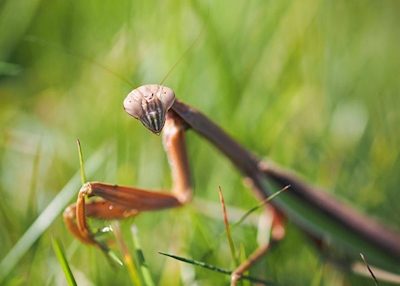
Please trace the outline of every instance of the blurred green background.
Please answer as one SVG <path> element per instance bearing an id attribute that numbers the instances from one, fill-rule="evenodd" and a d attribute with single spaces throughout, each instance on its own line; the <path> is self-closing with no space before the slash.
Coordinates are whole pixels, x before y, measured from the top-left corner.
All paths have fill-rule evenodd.
<path id="1" fill-rule="evenodd" d="M 170 186 L 170 173 L 159 137 L 153 135 L 122 111 L 122 101 L 132 88 L 113 74 L 90 62 L 85 57 L 98 61 L 131 81 L 134 86 L 160 82 L 204 28 L 199 40 L 164 83 L 175 91 L 178 98 L 202 111 L 253 152 L 295 171 L 311 183 L 322 187 L 339 199 L 399 230 L 398 190 L 400 183 L 400 111 L 400 22 L 398 1 L 222 1 L 47 1 L 8 1 L 0 2 L 0 227 L 2 279 L 4 285 L 64 285 L 66 281 L 50 244 L 51 236 L 59 238 L 67 252 L 70 265 L 80 285 L 125 285 L 130 283 L 126 269 L 113 269 L 99 250 L 81 244 L 67 232 L 59 211 L 74 201 L 81 181 L 72 177 L 80 170 L 75 139 L 81 139 L 85 160 L 96 159 L 87 179 L 156 189 Z M 233 269 L 227 240 L 217 238 L 224 230 L 218 204 L 218 186 L 222 187 L 228 205 L 246 211 L 257 203 L 231 164 L 193 132 L 189 132 L 187 140 L 196 193 L 193 205 L 181 209 L 147 213 L 122 223 L 126 239 L 130 243 L 129 227 L 133 222 L 138 225 L 144 253 L 155 283 L 165 285 L 227 285 L 230 278 L 205 270 L 191 267 L 160 256 L 155 251 L 164 251 L 207 262 L 216 266 Z M 289 221 L 287 238 L 251 270 L 251 275 L 286 285 L 308 285 L 319 282 L 324 285 L 373 283 L 370 279 L 347 275 L 323 263 L 319 254 Z M 14 246 L 57 195 L 69 183 L 64 199 L 52 204 L 56 207 L 43 215 L 51 225 L 32 246 L 24 241 L 19 245 L 29 249 L 16 255 Z M 236 245 L 243 244 L 247 254 L 256 248 L 256 225 L 243 225 L 233 233 Z M 25 40 L 34 38 L 49 42 L 45 47 Z M 218 213 L 211 217 L 202 212 L 208 208 Z M 79 56 L 68 55 L 54 46 L 58 46 Z"/>

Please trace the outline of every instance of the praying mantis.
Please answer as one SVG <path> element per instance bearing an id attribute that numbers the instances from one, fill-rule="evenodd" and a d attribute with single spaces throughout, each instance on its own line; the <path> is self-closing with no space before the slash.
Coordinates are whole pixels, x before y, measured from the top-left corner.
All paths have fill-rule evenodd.
<path id="1" fill-rule="evenodd" d="M 261 199 L 267 197 L 275 190 L 290 184 L 291 188 L 272 202 L 277 208 L 276 222 L 272 231 L 272 240 L 278 240 L 282 238 L 280 219 L 280 214 L 284 214 L 319 245 L 327 240 L 342 247 L 354 260 L 359 260 L 358 252 L 363 252 L 371 264 L 399 274 L 399 235 L 349 208 L 324 192 L 301 181 L 294 175 L 269 162 L 257 158 L 229 136 L 219 127 L 198 111 L 177 99 L 173 99 L 171 89 L 152 85 L 140 87 L 130 94 L 133 100 L 139 102 L 139 107 L 130 107 L 125 100 L 125 110 L 140 120 L 154 133 L 163 133 L 165 149 L 172 165 L 173 183 L 172 192 L 152 193 L 139 189 L 96 182 L 88 183 L 81 189 L 77 203 L 69 207 L 64 214 L 64 218 L 71 232 L 83 242 L 96 246 L 104 250 L 105 246 L 94 238 L 86 221 L 86 216 L 105 218 L 124 218 L 136 215 L 141 211 L 169 208 L 184 205 L 191 200 L 191 178 L 188 172 L 189 161 L 187 156 L 184 135 L 186 131 L 197 133 L 221 151 L 245 177 L 257 197 Z M 149 117 L 143 117 L 141 108 L 147 104 L 146 95 L 154 93 L 151 101 L 155 110 L 149 110 Z M 85 203 L 85 196 L 97 196 L 104 199 Z M 163 98 L 161 90 L 166 91 L 168 96 Z M 165 115 L 165 126 L 161 131 Z M 145 203 L 138 205 L 145 199 Z"/>
<path id="2" fill-rule="evenodd" d="M 77 202 L 66 209 L 63 218 L 70 232 L 81 241 L 107 251 L 107 246 L 97 241 L 89 228 L 86 218 L 91 217 L 102 219 L 124 219 L 145 211 L 152 211 L 183 206 L 192 200 L 192 188 L 188 156 L 186 151 L 185 134 L 186 130 L 193 130 L 208 141 L 228 158 L 246 179 L 257 197 L 263 199 L 272 194 L 274 189 L 290 185 L 290 190 L 276 199 L 274 205 L 271 242 L 276 242 L 282 239 L 285 233 L 283 224 L 284 218 L 288 218 L 296 223 L 298 227 L 318 245 L 322 245 L 327 238 L 335 243 L 340 243 L 352 260 L 360 253 L 364 254 L 372 265 L 400 274 L 400 234 L 359 213 L 320 190 L 300 180 L 297 176 L 282 169 L 269 162 L 259 159 L 224 132 L 221 128 L 201 113 L 177 99 L 172 89 L 159 85 L 143 85 L 130 92 L 124 102 L 124 109 L 131 116 L 141 121 L 144 126 L 156 135 L 162 133 L 164 146 L 172 172 L 173 185 L 171 192 L 152 192 L 147 190 L 98 182 L 87 182 L 79 192 Z M 237 281 L 250 263 L 246 262 L 231 274 L 233 283 Z M 249 261 L 255 260 L 269 249 L 268 243 L 252 256 Z M 85 197 L 100 197 L 98 200 L 85 202 Z"/>
<path id="3" fill-rule="evenodd" d="M 210 29 L 200 52 L 180 67 L 181 72 L 175 75 L 165 84 L 174 89 L 177 97 L 205 114 L 260 159 L 268 156 L 283 166 L 292 170 L 309 182 L 334 191 L 334 196 L 349 201 L 352 206 L 382 217 L 398 226 L 399 219 L 396 204 L 399 162 L 398 147 L 398 86 L 396 76 L 399 72 L 396 27 L 398 23 L 393 3 L 367 5 L 345 1 L 273 1 L 237 2 L 211 1 Z M 73 178 L 77 159 L 73 142 L 80 137 L 88 155 L 111 140 L 114 154 L 110 156 L 99 149 L 106 163 L 98 163 L 101 172 L 89 175 L 91 180 L 130 185 L 161 187 L 168 182 L 168 169 L 163 156 L 158 157 L 162 145 L 158 136 L 154 136 L 121 110 L 122 101 L 128 91 L 118 92 L 120 85 L 108 86 L 114 79 L 91 66 L 85 66 L 47 51 L 34 51 L 23 42 L 10 59 L 22 60 L 31 55 L 26 67 L 33 66 L 30 81 L 16 81 L 16 92 L 2 94 L 2 122 L 11 123 L 5 130 L 38 130 L 24 127 L 23 122 L 36 123 L 38 118 L 46 129 L 39 133 L 53 135 L 43 139 L 43 151 L 38 155 L 46 168 L 40 169 L 37 201 L 27 194 L 30 171 L 19 167 L 19 173 L 12 173 L 19 157 L 7 162 L 2 138 L 2 192 L 5 178 L 11 178 L 13 182 L 9 189 L 17 200 L 2 196 L 6 211 L 1 219 L 9 218 L 10 224 L 2 223 L 7 240 L 3 252 L 12 247 L 18 229 L 30 226 L 16 220 L 27 209 L 23 199 L 42 209 L 45 203 Z M 18 6 L 16 1 L 7 1 L 7 5 L 15 2 L 16 14 L 4 9 L 2 21 L 13 21 L 21 33 L 23 22 L 28 33 L 92 55 L 109 66 L 116 67 L 136 84 L 161 83 L 160 78 L 187 46 L 206 17 L 203 9 L 196 9 L 193 4 L 201 1 L 169 1 L 155 5 L 152 1 L 125 1 L 129 5 L 94 5 L 89 1 L 36 3 L 37 11 L 30 5 Z M 230 204 L 250 208 L 250 202 L 242 202 L 242 198 L 253 195 L 239 183 L 239 172 L 232 170 L 229 161 L 213 150 L 211 159 L 203 155 L 213 147 L 189 126 L 186 137 L 195 188 L 194 206 L 142 215 L 135 223 L 150 225 L 140 229 L 146 240 L 146 255 L 155 276 L 165 270 L 152 261 L 167 266 L 173 263 L 154 254 L 156 250 L 176 249 L 177 243 L 192 250 L 185 256 L 201 259 L 195 250 L 205 244 L 197 225 L 190 226 L 188 220 L 197 214 L 197 204 L 202 197 L 212 201 L 220 184 Z M 293 277 L 308 270 L 309 266 L 297 257 L 306 252 L 315 261 L 319 258 L 293 223 L 289 222 L 285 239 L 256 266 L 274 264 L 274 268 L 262 268 L 266 275 Z M 96 247 L 78 247 L 79 252 L 71 253 L 79 242 L 63 232 L 65 226 L 56 221 L 50 231 L 66 240 L 72 263 L 99 284 L 104 276 L 114 280 L 118 273 L 109 266 Z M 354 98 L 368 111 L 368 124 L 361 139 L 350 145 L 337 145 L 341 141 L 332 130 L 333 117 L 337 106 Z M 290 216 L 289 220 L 299 225 L 314 222 L 321 212 L 318 203 L 311 205 L 302 198 L 297 199 L 293 185 L 273 202 Z M 30 251 L 37 254 L 34 262 L 29 254 L 14 272 L 19 277 L 28 273 L 41 273 L 45 280 L 48 276 L 48 240 L 45 232 L 38 245 L 43 245 L 44 252 Z M 336 238 L 342 232 L 340 226 L 330 228 L 317 221 L 315 236 Z M 164 236 L 165 224 L 170 226 L 161 247 L 154 247 L 145 234 L 152 232 L 151 239 Z M 260 174 L 271 193 L 282 186 Z M 207 226 L 216 222 L 211 217 L 200 228 L 214 238 L 215 232 Z M 192 228 L 174 240 L 168 236 L 179 227 Z M 2 34 L 20 35 L 11 24 L 3 24 Z M 311 270 L 309 276 L 317 276 L 318 270 L 324 268 L 323 276 L 328 277 L 325 264 L 320 263 Z M 295 273 L 286 270 L 294 258 L 301 269 Z M 338 248 L 351 242 L 348 238 L 331 240 Z M 253 232 L 254 228 L 243 226 L 233 235 L 239 240 L 241 232 Z M 214 256 L 230 265 L 230 257 L 218 251 Z M 77 179 L 70 193 L 75 199 L 80 187 Z M 22 113 L 13 114 L 11 106 L 21 106 Z M 364 253 L 371 264 L 379 256 Z M 389 268 L 398 273 L 396 262 L 388 262 Z M 154 170 L 153 182 L 143 176 Z M 60 209 L 71 203 L 69 197 L 64 199 Z M 288 242 L 295 246 L 294 252 L 286 251 Z M 19 100 L 9 105 L 3 103 L 7 99 Z M 24 137 L 21 143 L 25 146 L 32 140 Z M 245 244 L 250 245 L 256 239 L 254 234 Z M 9 81 L 2 76 L 2 89 Z M 20 165 L 29 167 L 29 161 L 22 160 Z M 10 152 L 21 149 L 14 143 Z M 351 257 L 360 260 L 356 249 Z M 9 45 L 1 45 L 1 50 L 10 50 Z M 351 168 L 358 172 L 358 180 L 353 174 Z M 353 246 L 365 236 L 359 235 Z M 286 263 L 273 262 L 275 257 Z M 95 272 L 102 273 L 103 277 L 95 277 Z M 4 41 L 12 37 L 1 37 Z"/>

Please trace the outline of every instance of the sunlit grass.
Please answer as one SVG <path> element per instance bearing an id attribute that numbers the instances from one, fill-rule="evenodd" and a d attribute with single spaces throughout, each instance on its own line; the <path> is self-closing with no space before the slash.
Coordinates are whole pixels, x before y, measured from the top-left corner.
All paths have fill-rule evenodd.
<path id="1" fill-rule="evenodd" d="M 64 2 L 44 1 L 21 6 L 15 1 L 5 1 L 0 11 L 0 30 L 0 62 L 5 63 L 0 70 L 0 207 L 1 271 L 7 270 L 8 276 L 0 277 L 6 284 L 17 283 L 35 285 L 67 283 L 51 246 L 51 234 L 60 239 L 73 274 L 79 284 L 107 285 L 130 283 L 129 271 L 113 269 L 99 250 L 80 244 L 67 232 L 60 215 L 64 207 L 74 201 L 80 186 L 76 138 L 81 140 L 87 164 L 94 158 L 93 165 L 85 168 L 87 179 L 156 189 L 170 187 L 170 175 L 159 137 L 152 135 L 122 110 L 122 102 L 131 87 L 97 65 L 24 40 L 28 36 L 34 36 L 88 56 L 126 77 L 135 85 L 159 83 L 194 40 L 207 21 L 206 29 L 188 57 L 184 58 L 164 84 L 174 89 L 177 97 L 199 109 L 251 150 L 301 174 L 309 182 L 323 187 L 342 200 L 400 230 L 400 214 L 397 210 L 400 162 L 399 69 L 399 3 L 392 1 L 371 3 L 340 1 L 250 1 L 234 3 L 227 1 L 172 1 L 125 1 L 117 3 Z M 160 257 L 156 251 L 172 253 L 226 269 L 234 268 L 226 241 L 213 243 L 224 231 L 221 215 L 207 216 L 193 205 L 182 209 L 142 214 L 133 220 L 139 229 L 143 252 L 155 283 L 188 284 L 194 282 L 213 285 L 227 283 L 228 278 L 210 275 L 208 271 L 188 266 Z M 250 271 L 250 275 L 279 283 L 308 285 L 321 277 L 322 284 L 349 279 L 351 285 L 369 281 L 353 276 L 348 277 L 330 266 L 325 266 L 308 240 L 289 221 L 287 238 Z M 194 133 L 189 131 L 187 140 L 195 187 L 195 197 L 213 206 L 218 200 L 217 186 L 222 187 L 227 205 L 237 207 L 244 213 L 257 203 L 237 172 L 223 157 Z M 243 225 L 236 228 L 232 235 L 237 245 L 243 242 L 247 254 L 256 250 L 256 227 Z M 120 224 L 128 249 L 134 249 L 130 232 L 131 219 Z M 46 217 L 46 224 L 39 223 L 41 217 Z M 49 210 L 56 200 L 57 209 Z"/>

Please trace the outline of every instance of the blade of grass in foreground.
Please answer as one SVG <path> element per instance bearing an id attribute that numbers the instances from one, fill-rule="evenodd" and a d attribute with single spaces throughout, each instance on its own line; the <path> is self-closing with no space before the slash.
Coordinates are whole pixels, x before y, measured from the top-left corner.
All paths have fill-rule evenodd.
<path id="1" fill-rule="evenodd" d="M 59 240 L 53 237 L 52 236 L 51 242 L 52 240 L 52 245 L 58 259 L 66 277 L 66 279 L 68 283 L 68 285 L 72 286 L 76 286 L 77 284 L 70 268 L 67 260 L 65 256 L 65 253 Z"/>
<path id="2" fill-rule="evenodd" d="M 134 255 L 135 261 L 137 261 L 141 277 L 144 282 L 145 286 L 153 286 L 154 284 L 149 270 L 145 261 L 144 254 L 143 254 L 141 245 L 138 232 L 138 229 L 136 225 L 132 225 L 131 228 L 132 238 L 135 250 Z"/>
<path id="3" fill-rule="evenodd" d="M 44 232 L 65 208 L 66 206 L 77 193 L 80 187 L 80 172 L 78 170 L 70 180 L 42 212 L 29 228 L 21 237 L 12 249 L 9 251 L 0 264 L 0 285 L 3 280 L 16 265 L 21 258 L 33 244 Z M 110 143 L 104 143 L 95 154 L 91 156 L 85 165 L 86 172 L 90 176 L 96 172 L 103 164 L 114 149 Z"/>
<path id="4" fill-rule="evenodd" d="M 283 188 L 262 201 L 257 205 L 244 214 L 238 221 L 232 224 L 230 228 L 232 229 L 236 227 L 242 223 L 250 214 L 259 209 L 276 197 L 289 188 L 290 188 L 290 185 L 288 185 Z"/>
<path id="5" fill-rule="evenodd" d="M 228 217 L 226 210 L 225 203 L 221 187 L 219 185 L 218 190 L 219 188 L 219 193 L 222 209 L 224 221 L 225 226 L 226 230 L 227 237 L 229 244 L 232 258 L 236 267 L 239 266 L 238 257 L 237 259 L 236 252 L 232 237 L 229 224 Z"/>
<path id="6" fill-rule="evenodd" d="M 77 143 L 78 149 L 79 159 L 81 174 L 81 181 L 82 185 L 86 183 L 87 182 L 85 173 L 84 166 L 83 156 L 81 144 L 79 139 L 78 138 Z"/>
<path id="7" fill-rule="evenodd" d="M 117 221 L 113 221 L 112 224 L 112 228 L 119 248 L 123 256 L 123 259 L 125 263 L 126 269 L 130 277 L 132 284 L 135 285 L 142 286 L 143 284 L 141 280 L 135 264 L 123 237 L 119 222 Z"/>
<path id="8" fill-rule="evenodd" d="M 172 254 L 168 254 L 163 252 L 157 252 L 157 253 L 174 259 L 194 265 L 198 266 L 217 272 L 227 275 L 231 275 L 232 271 L 220 268 L 198 261 L 185 258 L 177 256 Z M 248 280 L 255 283 L 259 283 L 265 285 L 276 285 L 272 283 L 264 280 L 249 276 L 246 275 L 242 275 L 241 278 L 242 279 Z"/>
<path id="9" fill-rule="evenodd" d="M 360 255 L 365 264 L 365 265 L 367 268 L 376 286 L 380 286 L 379 285 L 378 281 L 370 267 L 366 259 L 362 253 L 360 253 Z"/>

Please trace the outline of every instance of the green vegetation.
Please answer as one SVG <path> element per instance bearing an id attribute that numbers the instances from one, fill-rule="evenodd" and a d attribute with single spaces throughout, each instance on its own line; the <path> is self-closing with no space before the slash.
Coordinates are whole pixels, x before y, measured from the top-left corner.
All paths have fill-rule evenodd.
<path id="1" fill-rule="evenodd" d="M 85 159 L 87 179 L 156 189 L 169 187 L 171 182 L 168 166 L 159 137 L 152 134 L 122 110 L 122 101 L 132 88 L 113 74 L 86 59 L 97 61 L 129 79 L 134 86 L 160 82 L 205 27 L 194 48 L 163 83 L 174 90 L 178 98 L 202 111 L 257 155 L 266 157 L 302 175 L 307 181 L 325 188 L 339 199 L 399 230 L 398 192 L 400 184 L 400 78 L 400 22 L 398 1 L 225 1 L 126 1 L 98 3 L 94 1 L 7 1 L 0 4 L 0 241 L 0 279 L 6 285 L 63 285 L 67 282 L 51 243 L 52 236 L 61 243 L 77 285 L 125 285 L 131 282 L 128 269 L 111 267 L 100 250 L 80 244 L 65 228 L 60 211 L 74 201 L 81 185 L 76 139 L 80 139 Z M 220 285 L 229 281 L 226 276 L 184 264 L 157 254 L 159 251 L 190 258 L 226 269 L 233 268 L 228 242 L 219 238 L 225 230 L 219 204 L 218 186 L 222 187 L 226 204 L 245 212 L 257 204 L 236 170 L 204 140 L 189 131 L 187 139 L 195 187 L 194 204 L 180 209 L 149 213 L 121 222 L 126 244 L 133 250 L 130 224 L 136 223 L 148 268 L 156 285 L 188 285 L 195 281 L 202 285 Z M 286 239 L 253 268 L 248 275 L 287 285 L 309 285 L 320 282 L 324 285 L 373 283 L 371 279 L 345 274 L 323 261 L 310 242 L 289 221 Z M 256 247 L 257 226 L 245 224 L 235 228 L 232 234 L 237 249 L 244 249 L 248 256 Z M 46 46 L 30 42 L 27 37 L 52 43 Z M 96 227 L 106 227 L 110 222 L 93 221 Z M 23 235 L 27 238 L 20 243 L 18 252 L 14 247 Z M 210 208 L 211 217 L 202 212 Z M 43 219 L 31 226 L 41 214 Z M 72 57 L 55 46 L 69 51 Z"/>

